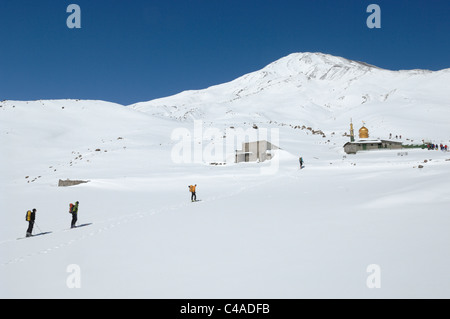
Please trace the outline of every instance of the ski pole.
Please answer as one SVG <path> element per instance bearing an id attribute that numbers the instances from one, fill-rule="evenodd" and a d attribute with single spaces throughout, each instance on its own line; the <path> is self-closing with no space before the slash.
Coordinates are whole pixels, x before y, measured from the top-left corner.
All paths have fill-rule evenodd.
<path id="1" fill-rule="evenodd" d="M 36 226 L 39 230 L 42 234 L 42 231 L 39 226 L 38 226 L 36 222 L 34 222 L 34 226 L 35 224 Z"/>

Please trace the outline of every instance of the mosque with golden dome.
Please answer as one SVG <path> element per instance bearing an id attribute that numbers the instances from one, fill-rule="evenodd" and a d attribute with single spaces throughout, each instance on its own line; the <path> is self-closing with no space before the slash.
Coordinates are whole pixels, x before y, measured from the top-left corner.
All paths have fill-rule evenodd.
<path id="1" fill-rule="evenodd" d="M 363 126 L 359 130 L 359 139 L 355 140 L 354 130 L 352 120 L 350 126 L 350 142 L 347 142 L 344 146 L 344 151 L 348 154 L 355 154 L 359 151 L 379 150 L 386 149 L 402 149 L 402 142 L 385 139 L 374 139 L 369 137 L 369 130 L 363 121 Z"/>

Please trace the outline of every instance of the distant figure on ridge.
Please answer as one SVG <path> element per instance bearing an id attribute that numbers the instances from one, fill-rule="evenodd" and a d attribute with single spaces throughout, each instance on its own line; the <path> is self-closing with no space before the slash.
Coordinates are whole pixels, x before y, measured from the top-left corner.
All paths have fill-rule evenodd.
<path id="1" fill-rule="evenodd" d="M 300 169 L 304 168 L 303 167 L 303 164 L 304 162 L 302 157 L 299 158 Z"/>

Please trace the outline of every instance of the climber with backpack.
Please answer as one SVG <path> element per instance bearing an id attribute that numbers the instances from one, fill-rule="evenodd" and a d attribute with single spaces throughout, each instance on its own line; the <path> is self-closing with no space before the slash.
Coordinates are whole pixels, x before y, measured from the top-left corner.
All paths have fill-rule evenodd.
<path id="1" fill-rule="evenodd" d="M 36 210 L 35 207 L 32 211 L 30 210 L 27 211 L 26 216 L 26 221 L 29 223 L 28 228 L 26 233 L 26 237 L 31 237 L 32 235 L 33 228 L 35 221 L 36 214 Z"/>
<path id="2" fill-rule="evenodd" d="M 75 205 L 71 203 L 69 206 L 69 213 L 72 214 L 71 228 L 75 228 L 76 227 L 75 225 L 77 221 L 77 217 L 78 209 L 79 202 L 77 201 L 76 200 Z"/>
<path id="3" fill-rule="evenodd" d="M 190 185 L 188 186 L 189 190 L 191 193 L 191 201 L 193 202 L 197 200 L 196 197 L 196 188 L 197 184 L 193 185 Z"/>

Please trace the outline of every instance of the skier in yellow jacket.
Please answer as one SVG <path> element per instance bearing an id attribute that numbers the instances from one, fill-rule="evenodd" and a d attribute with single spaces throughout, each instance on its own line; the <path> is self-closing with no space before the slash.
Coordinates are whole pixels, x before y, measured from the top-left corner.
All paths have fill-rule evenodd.
<path id="1" fill-rule="evenodd" d="M 191 193 L 191 200 L 192 202 L 196 201 L 196 186 L 198 185 L 194 184 L 196 185 L 190 185 L 188 186 L 189 190 Z"/>
<path id="2" fill-rule="evenodd" d="M 27 211 L 26 217 L 26 221 L 30 224 L 28 224 L 28 228 L 26 232 L 26 237 L 31 237 L 32 235 L 33 227 L 35 222 L 36 214 L 36 210 L 35 208 L 31 211 L 32 210 Z"/>

